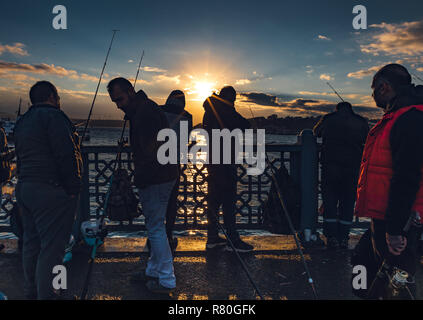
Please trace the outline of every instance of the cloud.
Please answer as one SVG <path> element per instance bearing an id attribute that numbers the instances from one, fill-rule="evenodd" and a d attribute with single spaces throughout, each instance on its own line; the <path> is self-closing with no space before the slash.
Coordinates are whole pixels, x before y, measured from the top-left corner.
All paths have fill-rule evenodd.
<path id="1" fill-rule="evenodd" d="M 290 115 L 305 116 L 319 116 L 334 111 L 336 103 L 330 101 L 318 99 L 310 99 L 296 98 L 287 100 L 275 95 L 264 93 L 250 92 L 248 93 L 240 93 L 239 95 L 241 98 L 239 102 L 241 107 L 245 104 L 254 104 L 260 106 L 272 108 L 276 108 L 281 111 L 286 112 Z M 355 111 L 369 118 L 375 118 L 380 116 L 380 109 L 371 106 L 361 105 L 354 105 L 353 107 Z M 302 91 L 303 93 L 308 91 Z"/>
<path id="2" fill-rule="evenodd" d="M 326 74 L 321 74 L 320 77 L 321 80 L 330 81 L 333 79 L 330 75 Z"/>
<path id="3" fill-rule="evenodd" d="M 312 66 L 308 66 L 310 65 L 306 66 L 306 70 L 307 68 L 306 73 L 309 74 L 310 74 L 314 72 L 314 68 L 313 70 Z"/>
<path id="4" fill-rule="evenodd" d="M 377 71 L 385 65 L 386 64 L 381 64 L 383 65 L 379 65 L 375 66 L 365 69 L 360 70 L 346 74 L 348 75 L 346 76 L 350 78 L 361 79 L 365 77 L 374 75 Z"/>
<path id="5" fill-rule="evenodd" d="M 0 43 L 0 55 L 1 55 L 6 52 L 16 55 L 24 56 L 28 56 L 30 54 L 25 49 L 25 45 L 22 43 L 15 43 L 12 45 L 1 45 Z"/>
<path id="6" fill-rule="evenodd" d="M 168 71 L 166 70 L 155 67 L 144 66 L 146 67 L 142 67 L 141 69 L 146 72 L 162 73 L 166 73 Z"/>
<path id="7" fill-rule="evenodd" d="M 238 85 L 243 85 L 250 84 L 251 82 L 251 80 L 247 79 L 238 79 L 240 80 L 236 80 L 235 84 Z"/>
<path id="8" fill-rule="evenodd" d="M 239 95 L 244 98 L 245 98 L 244 102 L 249 102 L 260 105 L 267 106 L 275 106 L 280 107 L 285 105 L 285 104 L 281 102 L 279 97 L 272 95 L 264 93 L 260 93 L 253 92 L 249 93 L 240 93 Z"/>
<path id="9" fill-rule="evenodd" d="M 30 64 L 18 63 L 12 62 L 0 61 L 0 72 L 5 71 L 23 72 L 27 72 L 39 74 L 48 74 L 55 75 L 61 77 L 67 77 L 71 79 L 80 79 L 90 81 L 98 81 L 98 78 L 84 73 L 80 74 L 77 71 L 64 68 L 64 67 L 46 64 L 45 63 L 37 64 Z"/>
<path id="10" fill-rule="evenodd" d="M 404 55 L 409 56 L 423 54 L 423 20 L 420 21 L 406 22 L 398 24 L 393 24 L 383 23 L 370 25 L 371 28 L 380 29 L 377 33 L 371 37 L 372 43 L 366 44 L 360 46 L 362 52 L 371 54 L 376 56 L 380 54 L 393 55 Z"/>
<path id="11" fill-rule="evenodd" d="M 173 76 L 161 75 L 157 75 L 153 77 L 154 82 L 175 82 L 173 83 L 178 84 L 181 82 L 180 77 L 180 75 Z"/>
<path id="12" fill-rule="evenodd" d="M 330 41 L 332 40 L 328 37 L 323 35 L 318 35 L 316 39 L 319 40 Z"/>

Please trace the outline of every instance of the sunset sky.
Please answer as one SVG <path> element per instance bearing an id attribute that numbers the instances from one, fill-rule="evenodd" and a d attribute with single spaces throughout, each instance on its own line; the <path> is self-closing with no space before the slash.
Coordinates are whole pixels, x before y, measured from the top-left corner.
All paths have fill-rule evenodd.
<path id="1" fill-rule="evenodd" d="M 112 29 L 119 29 L 110 56 L 94 111 L 94 119 L 121 119 L 122 115 L 107 96 L 106 82 L 116 76 L 134 78 L 141 52 L 146 50 L 137 90 L 142 88 L 157 104 L 163 104 L 170 90 L 183 89 L 187 96 L 187 110 L 193 114 L 195 124 L 202 120 L 202 102 L 207 95 L 227 84 L 233 85 L 238 92 L 237 107 L 244 116 L 250 117 L 249 104 L 257 117 L 275 114 L 282 116 L 299 116 L 320 115 L 332 110 L 338 100 L 325 83 L 328 79 L 344 98 L 355 105 L 358 112 L 374 119 L 381 115 L 372 102 L 370 86 L 371 77 L 380 66 L 390 62 L 401 62 L 415 75 L 423 79 L 423 0 L 385 1 L 265 1 L 167 1 L 26 1 L 0 1 L 0 113 L 14 113 L 21 96 L 27 108 L 29 87 L 38 80 L 47 79 L 57 85 L 64 110 L 71 118 L 86 118 L 112 34 Z M 355 31 L 352 26 L 352 7 L 357 4 L 366 5 L 368 17 L 368 30 Z M 54 30 L 52 26 L 53 7 L 58 4 L 65 5 L 68 12 L 68 30 Z"/>

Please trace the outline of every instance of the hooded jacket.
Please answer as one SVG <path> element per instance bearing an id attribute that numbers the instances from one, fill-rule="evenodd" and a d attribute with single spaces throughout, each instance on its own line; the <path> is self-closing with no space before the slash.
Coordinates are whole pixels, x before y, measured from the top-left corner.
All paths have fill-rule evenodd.
<path id="1" fill-rule="evenodd" d="M 235 108 L 234 103 L 223 99 L 214 93 L 213 95 L 206 99 L 203 105 L 205 112 L 203 118 L 203 128 L 209 133 L 209 145 L 213 145 L 212 132 L 213 129 L 227 129 L 231 131 L 235 129 L 239 129 L 244 130 L 250 128 L 250 122 L 238 113 Z M 231 150 L 231 164 L 223 164 L 223 146 L 221 142 L 220 147 L 220 164 L 216 165 L 209 165 L 209 171 L 220 172 L 223 174 L 226 172 L 232 172 L 236 170 L 235 161 L 235 152 L 234 143 L 232 143 Z M 210 163 L 212 158 L 212 148 L 209 146 L 209 155 Z"/>
<path id="2" fill-rule="evenodd" d="M 15 147 L 17 159 L 17 174 L 19 183 L 28 182 L 42 182 L 59 185 L 70 195 L 74 195 L 80 193 L 82 170 L 82 161 L 78 139 L 75 128 L 64 112 L 54 106 L 46 104 L 32 105 L 27 112 L 17 120 L 14 131 Z"/>
<path id="3" fill-rule="evenodd" d="M 371 131 L 367 139 L 361 165 L 355 212 L 357 216 L 365 216 L 377 219 L 386 220 L 387 232 L 392 235 L 400 235 L 413 209 L 423 214 L 423 180 L 422 176 L 423 164 L 423 133 L 422 129 L 423 117 L 423 86 L 408 85 L 401 88 L 394 99 L 387 106 L 385 115 Z"/>
<path id="4" fill-rule="evenodd" d="M 355 113 L 350 108 L 344 107 L 339 110 L 323 116 L 313 129 L 315 135 L 323 139 L 322 143 L 321 160 L 323 164 L 334 164 L 344 167 L 359 168 L 364 145 L 367 135 L 369 131 L 369 127 L 366 119 Z"/>
<path id="5" fill-rule="evenodd" d="M 166 117 L 155 102 L 147 98 L 144 92 L 141 89 L 136 95 L 131 104 L 130 111 L 126 112 L 125 118 L 130 121 L 130 142 L 134 157 L 135 177 L 134 176 L 135 184 L 138 188 L 144 188 L 156 184 L 160 184 L 177 179 L 177 164 L 171 164 L 161 165 L 157 159 L 157 152 L 159 148 L 164 142 L 157 141 L 157 135 L 160 130 L 170 127 Z"/>

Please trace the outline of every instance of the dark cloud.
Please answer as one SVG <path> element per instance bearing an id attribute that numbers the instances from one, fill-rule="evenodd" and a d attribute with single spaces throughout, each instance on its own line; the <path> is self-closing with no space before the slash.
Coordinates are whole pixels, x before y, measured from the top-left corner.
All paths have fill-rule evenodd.
<path id="1" fill-rule="evenodd" d="M 251 92 L 249 93 L 241 93 L 240 96 L 246 99 L 242 100 L 242 102 L 253 103 L 262 106 L 274 107 L 291 112 L 292 113 L 301 116 L 316 116 L 335 111 L 336 104 L 329 101 L 314 99 L 292 98 L 292 96 L 282 96 L 284 97 L 263 93 Z M 369 118 L 380 117 L 380 111 L 378 108 L 365 106 L 353 106 L 354 111 Z M 286 98 L 291 98 L 291 100 L 287 100 Z"/>

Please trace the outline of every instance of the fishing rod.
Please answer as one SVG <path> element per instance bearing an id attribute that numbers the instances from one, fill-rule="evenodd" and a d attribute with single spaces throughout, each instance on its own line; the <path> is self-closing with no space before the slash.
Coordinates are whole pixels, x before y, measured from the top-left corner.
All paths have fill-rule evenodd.
<path id="1" fill-rule="evenodd" d="M 342 102 L 346 102 L 344 100 L 333 87 L 329 82 L 326 82 L 327 84 L 334 92 L 340 99 Z"/>
<path id="2" fill-rule="evenodd" d="M 86 122 L 80 142 L 81 144 L 84 139 L 89 123 L 92 113 L 93 109 L 102 79 L 104 72 L 108 59 L 112 46 L 116 33 L 120 30 L 112 30 L 113 32 L 112 38 L 108 49 L 104 63 L 102 69 L 97 86 L 90 109 L 88 117 L 86 121 Z"/>
<path id="3" fill-rule="evenodd" d="M 419 80 L 423 83 L 423 79 L 422 79 L 413 73 L 411 73 L 412 76 Z"/>
<path id="4" fill-rule="evenodd" d="M 219 221 L 221 219 L 220 218 L 217 212 L 216 216 L 218 227 L 222 232 L 226 238 L 229 244 L 236 256 L 248 278 L 254 289 L 261 300 L 264 300 L 264 297 L 256 284 L 253 279 L 250 272 L 249 272 L 248 268 L 240 255 L 237 251 L 232 241 L 227 233 L 225 229 Z M 187 163 L 187 168 L 192 176 L 194 176 L 195 175 L 192 170 Z M 205 193 L 201 187 L 200 185 L 201 192 Z"/>
<path id="5" fill-rule="evenodd" d="M 221 230 L 240 263 L 250 282 L 257 294 L 260 298 L 262 300 L 264 300 L 264 296 L 258 288 L 249 271 L 247 266 L 238 252 L 235 247 L 235 246 L 232 241 L 224 227 L 221 225 L 220 220 L 218 213 L 215 213 L 216 218 L 218 227 Z M 212 107 L 213 112 L 215 115 L 218 121 L 221 128 L 223 129 L 224 125 L 220 117 L 215 111 L 212 103 L 208 97 L 207 100 Z M 190 167 L 189 168 L 187 164 L 187 169 L 191 171 L 189 172 L 194 176 Z M 204 190 L 200 187 L 201 191 L 204 192 Z M 228 103 L 223 99 L 221 99 L 222 101 Z"/>
<path id="6" fill-rule="evenodd" d="M 265 152 L 265 159 L 271 171 L 271 177 L 275 185 L 279 200 L 283 209 L 285 216 L 292 234 L 294 238 L 296 244 L 297 250 L 301 258 L 306 274 L 308 278 L 308 283 L 309 283 L 315 298 L 317 301 L 318 297 L 317 291 L 315 287 L 314 282 L 309 269 L 302 250 L 301 248 L 301 244 L 300 240 L 299 240 L 290 216 L 285 202 L 282 196 L 282 193 L 278 182 L 276 178 L 276 173 L 272 164 L 268 156 L 267 152 Z M 257 130 L 258 127 L 255 121 L 255 117 L 251 108 L 251 106 L 249 106 L 250 111 L 253 118 L 254 124 Z"/>
<path id="7" fill-rule="evenodd" d="M 89 281 L 91 277 L 93 265 L 95 260 L 97 249 L 106 235 L 106 231 L 103 226 L 105 216 L 105 212 L 107 212 L 108 205 L 110 197 L 112 184 L 114 179 L 114 174 L 119 163 L 120 167 L 121 155 L 124 145 L 124 133 L 126 128 L 127 120 L 125 119 L 122 130 L 120 138 L 118 142 L 118 150 L 115 161 L 114 166 L 111 177 L 109 183 L 109 187 L 107 191 L 101 216 L 100 217 L 98 225 L 98 230 L 91 236 L 95 236 L 95 242 L 93 243 L 93 247 L 90 258 L 89 265 L 86 277 L 82 291 L 81 296 L 81 300 L 86 300 L 87 293 L 89 285 Z M 139 71 L 144 55 L 144 49 L 143 51 L 134 82 L 134 89 L 136 84 L 139 73 Z"/>
<path id="8" fill-rule="evenodd" d="M 141 67 L 141 66 L 144 56 L 145 53 L 143 49 L 141 56 L 137 70 L 133 86 L 135 91 L 137 81 Z M 123 143 L 124 134 L 127 124 L 127 120 L 125 117 L 123 127 L 120 138 L 119 143 Z M 120 163 L 121 156 L 119 153 L 119 157 L 118 162 Z"/>

